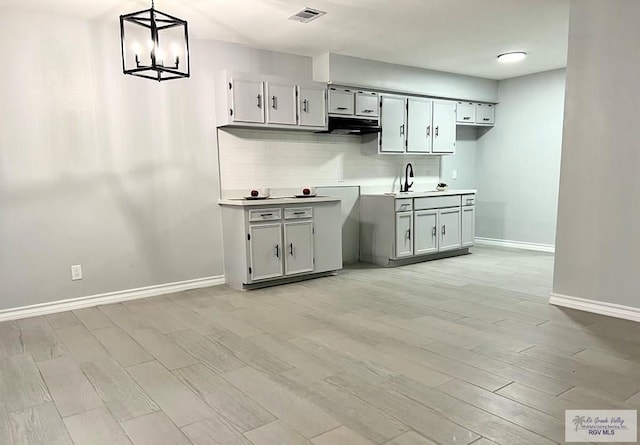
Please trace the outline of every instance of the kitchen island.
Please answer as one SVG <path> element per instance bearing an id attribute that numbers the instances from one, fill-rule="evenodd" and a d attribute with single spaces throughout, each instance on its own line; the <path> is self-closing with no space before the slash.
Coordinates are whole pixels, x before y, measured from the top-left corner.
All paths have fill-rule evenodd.
<path id="1" fill-rule="evenodd" d="M 242 290 L 268 286 L 333 274 L 342 267 L 342 235 L 340 198 L 324 196 L 302 198 L 288 197 L 262 199 L 220 199 L 219 204 L 222 208 L 224 248 L 225 280 L 232 288 Z"/>

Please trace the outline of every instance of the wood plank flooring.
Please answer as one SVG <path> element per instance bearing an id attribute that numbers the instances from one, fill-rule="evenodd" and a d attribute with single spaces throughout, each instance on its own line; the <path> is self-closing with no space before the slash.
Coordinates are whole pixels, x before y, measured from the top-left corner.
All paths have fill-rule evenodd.
<path id="1" fill-rule="evenodd" d="M 563 443 L 565 409 L 640 409 L 640 324 L 548 305 L 554 258 L 549 254 L 477 246 L 471 255 L 389 269 L 357 264 L 332 277 L 241 293 L 222 286 L 10 322 L 0 323 L 0 444 L 259 445 L 303 444 L 328 445 L 439 445 L 468 444 L 537 445 Z"/>

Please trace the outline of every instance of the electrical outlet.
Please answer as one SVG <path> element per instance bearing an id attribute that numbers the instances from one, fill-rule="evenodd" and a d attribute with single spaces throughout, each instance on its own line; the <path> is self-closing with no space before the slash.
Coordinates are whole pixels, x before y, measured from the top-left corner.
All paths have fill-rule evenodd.
<path id="1" fill-rule="evenodd" d="M 82 266 L 80 265 L 72 265 L 71 268 L 71 278 L 73 281 L 77 280 L 81 280 L 83 279 L 82 270 Z"/>
<path id="2" fill-rule="evenodd" d="M 340 182 L 344 182 L 344 171 L 341 169 L 337 171 L 337 181 Z"/>
<path id="3" fill-rule="evenodd" d="M 458 174 L 457 170 L 455 168 L 452 172 L 452 179 L 457 180 Z"/>

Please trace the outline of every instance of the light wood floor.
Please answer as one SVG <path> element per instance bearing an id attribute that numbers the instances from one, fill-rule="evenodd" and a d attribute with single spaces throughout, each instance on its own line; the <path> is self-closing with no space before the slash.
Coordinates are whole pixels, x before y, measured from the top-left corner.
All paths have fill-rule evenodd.
<path id="1" fill-rule="evenodd" d="M 222 286 L 0 324 L 0 444 L 253 444 L 257 445 L 470 444 L 538 445 L 564 442 L 564 409 L 640 409 L 640 325 L 548 305 L 553 259 L 549 254 L 475 247 L 473 255 L 391 269 L 355 266 L 334 277 L 243 293 Z"/>

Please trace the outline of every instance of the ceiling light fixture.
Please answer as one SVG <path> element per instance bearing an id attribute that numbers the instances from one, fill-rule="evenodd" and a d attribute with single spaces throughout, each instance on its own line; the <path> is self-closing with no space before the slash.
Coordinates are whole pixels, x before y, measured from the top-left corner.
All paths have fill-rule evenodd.
<path id="1" fill-rule="evenodd" d="M 190 77 L 190 66 L 187 22 L 162 12 L 155 9 L 154 0 L 152 0 L 150 9 L 140 11 L 120 16 L 120 21 L 123 73 L 159 81 Z"/>
<path id="2" fill-rule="evenodd" d="M 522 52 L 521 51 L 517 52 L 510 52 L 501 54 L 497 56 L 497 60 L 502 63 L 512 63 L 517 62 L 522 60 L 527 56 L 526 52 Z"/>

